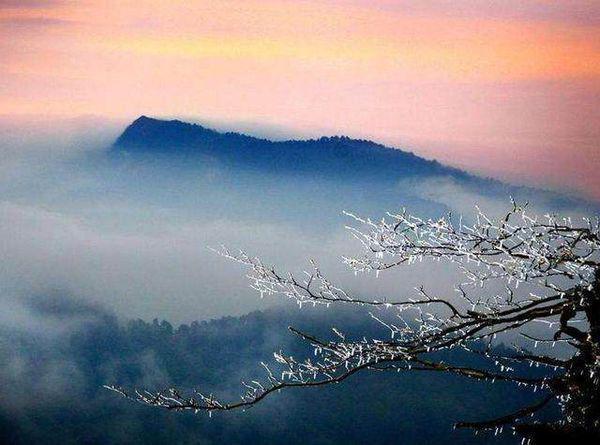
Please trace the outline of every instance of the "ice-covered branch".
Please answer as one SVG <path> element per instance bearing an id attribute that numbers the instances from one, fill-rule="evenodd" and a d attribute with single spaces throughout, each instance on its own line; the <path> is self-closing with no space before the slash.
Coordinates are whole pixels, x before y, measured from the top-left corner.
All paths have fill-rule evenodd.
<path id="1" fill-rule="evenodd" d="M 454 291 L 442 296 L 432 295 L 423 287 L 416 289 L 416 295 L 398 299 L 374 299 L 358 296 L 326 277 L 315 263 L 299 276 L 281 271 L 242 251 L 234 253 L 223 246 L 218 253 L 247 267 L 250 284 L 261 296 L 277 295 L 294 300 L 299 305 L 352 305 L 363 309 L 387 333 L 381 338 L 369 338 L 361 332 L 344 333 L 333 327 L 331 339 L 325 340 L 290 327 L 291 332 L 312 346 L 314 355 L 301 361 L 281 351 L 275 353 L 273 364 L 262 363 L 266 376 L 260 381 L 242 382 L 245 389 L 240 401 L 223 401 L 210 394 L 196 391 L 186 394 L 176 388 L 164 391 L 128 390 L 115 386 L 106 387 L 129 399 L 170 410 L 223 411 L 248 408 L 271 394 L 287 388 L 320 386 L 339 382 L 362 370 L 428 371 L 450 373 L 477 380 L 513 382 L 549 394 L 539 403 L 491 421 L 462 423 L 458 426 L 480 428 L 497 428 L 533 414 L 554 399 L 562 404 L 567 424 L 600 430 L 600 226 L 598 220 L 584 220 L 576 225 L 570 219 L 549 215 L 538 217 L 527 214 L 524 207 L 513 202 L 512 209 L 500 218 L 494 220 L 477 209 L 473 223 L 468 224 L 449 215 L 439 219 L 423 219 L 404 211 L 376 221 L 348 214 L 358 226 L 348 228 L 366 251 L 360 256 L 343 259 L 356 272 L 373 271 L 377 273 L 431 259 L 457 265 L 466 277 L 466 283 L 457 284 Z M 560 358 L 534 352 L 515 344 L 515 353 L 500 352 L 494 343 L 499 336 L 511 332 L 519 333 L 534 346 L 563 342 L 573 347 L 571 356 Z M 440 352 L 455 349 L 486 359 L 480 367 L 449 363 L 440 359 Z M 549 336 L 540 339 L 525 330 L 534 324 L 547 327 Z M 534 377 L 522 373 L 522 364 L 540 367 L 542 372 Z M 491 292 L 486 283 L 499 280 L 504 290 Z"/>
<path id="2" fill-rule="evenodd" d="M 429 258 L 446 260 L 458 264 L 472 283 L 479 284 L 491 279 L 504 279 L 518 283 L 536 281 L 543 283 L 563 277 L 584 286 L 593 284 L 595 271 L 600 264 L 600 229 L 598 220 L 583 219 L 581 225 L 574 225 L 570 219 L 549 215 L 542 217 L 529 216 L 524 208 L 513 203 L 513 209 L 500 219 L 492 220 L 478 209 L 474 224 L 465 224 L 461 217 L 457 220 L 450 215 L 437 219 L 425 219 L 406 213 L 388 214 L 387 218 L 375 221 L 347 213 L 359 226 L 347 228 L 361 242 L 367 253 L 361 256 L 345 258 L 345 262 L 356 271 L 381 271 Z"/>

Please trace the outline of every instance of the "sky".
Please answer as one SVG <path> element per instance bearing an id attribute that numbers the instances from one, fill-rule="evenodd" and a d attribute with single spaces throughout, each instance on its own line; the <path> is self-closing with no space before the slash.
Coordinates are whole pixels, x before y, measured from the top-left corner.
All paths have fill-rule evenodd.
<path id="1" fill-rule="evenodd" d="M 247 127 L 285 129 L 285 135 L 343 134 L 377 140 L 480 173 L 514 181 L 554 187 L 600 199 L 600 106 L 600 1 L 582 0 L 548 2 L 535 0 L 471 1 L 428 0 L 414 1 L 366 0 L 233 0 L 188 1 L 128 0 L 0 0 L 0 112 L 5 117 L 41 116 L 66 118 L 91 115 L 126 121 L 141 115 L 177 116 Z"/>

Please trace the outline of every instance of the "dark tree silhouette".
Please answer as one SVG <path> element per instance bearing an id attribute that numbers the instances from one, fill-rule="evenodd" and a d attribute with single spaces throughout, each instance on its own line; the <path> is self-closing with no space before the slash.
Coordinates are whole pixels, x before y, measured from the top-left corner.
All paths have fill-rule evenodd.
<path id="1" fill-rule="evenodd" d="M 425 288 L 419 288 L 417 297 L 401 301 L 372 300 L 356 296 L 334 284 L 322 274 L 316 264 L 302 278 L 284 273 L 243 252 L 234 254 L 224 247 L 218 252 L 249 267 L 252 287 L 262 295 L 279 294 L 295 300 L 300 305 L 352 305 L 368 308 L 369 314 L 390 332 L 386 337 L 355 340 L 357 333 L 343 333 L 333 327 L 333 339 L 323 339 L 291 327 L 290 331 L 314 347 L 314 357 L 299 360 L 280 351 L 274 354 L 275 364 L 262 363 L 266 373 L 265 380 L 243 383 L 246 389 L 240 401 L 223 401 L 212 395 L 196 391 L 189 395 L 175 389 L 158 392 L 106 386 L 126 397 L 150 405 L 172 410 L 225 411 L 250 407 L 271 394 L 287 388 L 319 386 L 337 383 L 362 370 L 451 373 L 476 380 L 512 382 L 539 393 L 539 402 L 493 419 L 457 423 L 456 427 L 501 431 L 509 427 L 529 439 L 540 441 L 561 436 L 589 440 L 600 438 L 600 229 L 598 220 L 583 219 L 580 225 L 556 216 L 533 217 L 513 201 L 513 208 L 501 218 L 492 219 L 477 209 L 475 223 L 467 224 L 451 215 L 437 220 L 426 220 L 404 212 L 374 221 L 349 214 L 357 226 L 348 228 L 366 249 L 362 256 L 344 258 L 345 263 L 356 272 L 382 272 L 429 259 L 445 261 L 459 267 L 467 281 L 456 286 L 456 297 L 431 295 Z M 440 351 L 460 348 L 481 357 L 482 366 L 462 365 L 440 358 Z M 551 423 L 539 420 L 539 413 L 546 405 L 560 404 L 563 417 Z M 508 339 L 512 344 L 512 349 L 497 347 Z M 536 367 L 536 373 L 527 372 L 523 363 Z"/>

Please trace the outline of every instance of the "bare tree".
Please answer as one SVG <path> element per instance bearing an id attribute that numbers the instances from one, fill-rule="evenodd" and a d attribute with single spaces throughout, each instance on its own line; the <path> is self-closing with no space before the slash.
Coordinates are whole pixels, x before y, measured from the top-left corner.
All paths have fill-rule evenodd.
<path id="1" fill-rule="evenodd" d="M 344 262 L 356 272 L 382 272 L 429 259 L 446 261 L 457 266 L 467 279 L 456 287 L 456 297 L 431 295 L 425 288 L 419 288 L 417 297 L 400 301 L 372 300 L 356 296 L 331 282 L 315 265 L 301 277 L 282 272 L 243 252 L 235 254 L 224 248 L 219 253 L 249 267 L 252 287 L 262 295 L 278 294 L 293 299 L 300 305 L 353 305 L 368 308 L 369 314 L 390 332 L 385 338 L 364 338 L 356 340 L 334 328 L 331 339 L 323 339 L 290 327 L 291 332 L 314 347 L 314 357 L 299 360 L 280 351 L 274 354 L 274 364 L 262 363 L 266 374 L 264 380 L 244 383 L 245 392 L 239 401 L 222 401 L 212 395 L 196 391 L 187 395 L 176 389 L 157 392 L 107 387 L 128 398 L 150 405 L 178 411 L 185 410 L 212 412 L 240 409 L 256 404 L 271 394 L 286 388 L 320 386 L 340 382 L 361 370 L 425 371 L 451 373 L 475 380 L 512 382 L 538 392 L 539 401 L 495 419 L 457 423 L 456 427 L 495 430 L 510 428 L 531 439 L 542 439 L 550 435 L 590 439 L 600 437 L 600 231 L 599 221 L 583 219 L 580 225 L 556 216 L 533 217 L 513 201 L 513 208 L 501 218 L 493 219 L 478 210 L 473 223 L 467 224 L 451 215 L 436 220 L 419 218 L 404 211 L 375 221 L 348 214 L 356 224 L 348 229 L 363 244 L 364 252 L 360 257 L 343 257 Z M 485 364 L 479 367 L 464 366 L 440 359 L 439 351 L 461 349 L 481 357 Z M 536 414 L 549 403 L 559 403 L 564 416 L 555 423 L 538 422 Z M 511 334 L 512 348 L 497 348 L 500 338 Z M 539 368 L 536 374 L 523 372 L 523 363 Z"/>

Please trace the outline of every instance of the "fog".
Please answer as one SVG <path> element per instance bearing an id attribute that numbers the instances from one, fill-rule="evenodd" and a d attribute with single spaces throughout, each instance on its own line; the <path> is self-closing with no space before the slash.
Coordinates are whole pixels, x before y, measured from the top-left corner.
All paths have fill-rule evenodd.
<path id="1" fill-rule="evenodd" d="M 4 294 L 18 299 L 59 291 L 105 305 L 124 318 L 140 317 L 146 319 L 158 317 L 180 322 L 243 313 L 272 304 L 277 300 L 262 301 L 249 291 L 242 269 L 213 253 L 208 247 L 225 245 L 246 250 L 290 270 L 301 271 L 309 258 L 318 258 L 324 268 L 336 276 L 343 273 L 339 258 L 358 249 L 342 226 L 349 221 L 340 212 L 345 209 L 313 195 L 323 184 L 286 183 L 280 178 L 224 178 L 218 170 L 201 166 L 172 174 L 170 166 L 115 164 L 104 159 L 103 154 L 117 134 L 115 123 L 93 120 L 93 124 L 69 122 L 43 126 L 38 131 L 32 123 L 4 123 L 0 184 L 0 241 L 4 254 L 0 275 Z M 384 280 L 371 280 L 371 292 L 381 293 L 393 287 L 396 294 L 403 289 Z M 343 276 L 356 286 L 362 283 L 349 274 Z"/>
<path id="2" fill-rule="evenodd" d="M 423 264 L 380 277 L 352 275 L 341 263 L 340 256 L 359 252 L 359 246 L 343 227 L 351 221 L 341 213 L 345 209 L 376 218 L 405 206 L 421 215 L 437 217 L 447 210 L 468 215 L 476 203 L 492 214 L 499 214 L 509 206 L 508 197 L 482 196 L 447 177 L 399 181 L 394 191 L 365 190 L 340 185 L 325 178 L 293 178 L 223 172 L 218 165 L 179 165 L 159 160 L 107 160 L 106 151 L 125 124 L 93 118 L 64 121 L 0 121 L 2 136 L 0 163 L 0 244 L 4 253 L 0 274 L 3 296 L 16 300 L 61 291 L 88 302 L 102 305 L 124 318 L 163 318 L 177 323 L 243 313 L 281 303 L 275 297 L 261 300 L 250 290 L 242 268 L 220 257 L 208 248 L 224 244 L 233 249 L 242 249 L 286 270 L 301 273 L 312 257 L 332 279 L 365 296 L 390 298 L 414 295 L 414 287 L 423 284 L 431 291 L 451 294 L 458 277 L 455 269 L 442 264 Z M 15 308 L 6 307 L 4 312 L 19 317 Z"/>
<path id="3" fill-rule="evenodd" d="M 0 119 L 0 247 L 4 256 L 0 268 L 0 383 L 4 389 L 0 398 L 0 431 L 3 418 L 11 431 L 20 428 L 25 437 L 47 437 L 57 417 L 68 409 L 66 430 L 60 433 L 74 438 L 74 431 L 94 425 L 93 440 L 122 441 L 132 427 L 140 430 L 134 434 L 142 443 L 172 427 L 172 435 L 201 430 L 214 437 L 246 430 L 261 414 L 202 425 L 185 420 L 174 422 L 161 414 L 149 422 L 147 413 L 105 393 L 100 386 L 113 381 L 155 389 L 173 383 L 188 385 L 200 382 L 222 394 L 237 398 L 238 380 L 257 374 L 259 360 L 269 360 L 270 351 L 296 346 L 284 327 L 289 323 L 326 320 L 312 325 L 313 330 L 345 323 L 360 327 L 354 331 L 387 338 L 390 332 L 364 314 L 325 308 L 299 310 L 294 302 L 274 297 L 261 298 L 251 290 L 243 267 L 214 253 L 209 247 L 228 246 L 231 250 L 242 249 L 281 269 L 300 274 L 314 258 L 328 277 L 359 297 L 390 300 L 417 296 L 415 288 L 423 284 L 429 293 L 456 299 L 454 285 L 464 279 L 453 265 L 427 261 L 379 275 L 355 275 L 342 264 L 341 256 L 360 253 L 360 245 L 344 227 L 352 222 L 342 210 L 376 218 L 405 207 L 425 217 L 437 217 L 449 211 L 469 217 L 475 204 L 494 217 L 510 208 L 509 197 L 477 190 L 449 176 L 401 179 L 390 190 L 380 190 L 375 182 L 344 184 L 326 177 L 297 177 L 227 171 L 212 163 L 188 165 L 166 159 L 109 157 L 109 148 L 126 123 L 84 118 L 64 121 Z M 259 308 L 264 313 L 231 322 L 221 320 L 175 332 L 157 322 L 131 327 L 129 320 L 167 320 L 174 324 L 246 314 Z M 444 436 L 447 413 L 423 398 L 423 411 L 440 418 L 439 426 L 430 433 Z M 279 398 L 266 404 L 269 415 L 287 416 L 280 408 L 296 399 Z M 395 401 L 407 394 L 407 403 L 417 404 L 406 382 L 388 396 Z M 540 214 L 550 209 L 547 195 L 542 194 L 530 207 Z M 478 388 L 455 386 L 453 393 L 479 392 Z M 97 412 L 110 412 L 110 421 L 96 421 Z M 227 350 L 230 358 L 221 362 L 215 352 Z M 364 414 L 383 418 L 366 404 Z M 260 425 L 259 431 L 270 431 L 271 426 Z M 321 406 L 335 406 L 326 398 Z M 147 432 L 155 425 L 160 432 Z"/>

